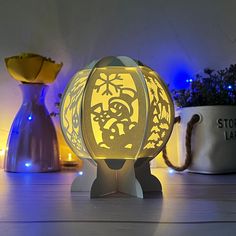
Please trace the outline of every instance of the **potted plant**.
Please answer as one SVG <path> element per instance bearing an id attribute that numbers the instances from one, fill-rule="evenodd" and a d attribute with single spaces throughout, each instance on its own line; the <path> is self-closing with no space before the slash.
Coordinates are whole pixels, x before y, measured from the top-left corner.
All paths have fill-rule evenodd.
<path id="1" fill-rule="evenodd" d="M 188 170 L 192 172 L 213 174 L 220 173 L 236 172 L 236 157 L 235 159 L 236 144 L 236 65 L 230 65 L 229 67 L 222 70 L 215 71 L 210 69 L 205 69 L 203 74 L 198 74 L 192 79 L 186 81 L 190 83 L 188 89 L 173 90 L 173 97 L 179 109 L 180 121 L 180 146 L 179 150 L 180 160 L 183 164 L 185 158 L 186 148 L 189 137 L 186 136 L 187 123 L 191 120 L 194 115 L 198 117 L 198 121 L 191 133 L 191 141 L 189 144 L 191 148 L 191 163 L 189 162 Z"/>

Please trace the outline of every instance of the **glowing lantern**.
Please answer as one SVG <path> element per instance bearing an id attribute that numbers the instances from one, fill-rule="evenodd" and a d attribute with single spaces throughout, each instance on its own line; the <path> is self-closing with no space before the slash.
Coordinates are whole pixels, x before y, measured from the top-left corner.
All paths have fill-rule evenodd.
<path id="1" fill-rule="evenodd" d="M 160 152 L 162 148 L 167 142 L 173 128 L 174 114 L 173 104 L 167 88 L 160 78 L 159 75 L 150 68 L 128 57 L 121 56 L 119 57 L 106 57 L 78 72 L 71 80 L 64 94 L 61 106 L 61 124 L 63 133 L 68 143 L 74 152 L 80 157 L 93 159 L 98 163 L 103 159 L 112 169 L 117 169 L 121 168 L 126 160 L 133 160 L 140 159 L 144 160 L 153 158 Z"/>

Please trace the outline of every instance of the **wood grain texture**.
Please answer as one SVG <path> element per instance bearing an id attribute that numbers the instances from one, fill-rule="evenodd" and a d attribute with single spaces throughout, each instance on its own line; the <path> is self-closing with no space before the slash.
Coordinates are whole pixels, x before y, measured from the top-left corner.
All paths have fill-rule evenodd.
<path id="1" fill-rule="evenodd" d="M 131 198 L 121 195 L 109 198 L 89 199 L 89 192 L 70 193 L 70 186 L 77 173 L 74 173 L 24 174 L 6 173 L 0 170 L 0 235 L 6 236 L 51 235 L 168 235 L 200 235 L 235 235 L 236 229 L 236 175 L 214 175 L 214 176 L 185 173 L 168 173 L 166 169 L 153 169 L 152 171 L 161 181 L 163 188 L 163 194 L 157 198 L 153 199 L 141 199 Z"/>

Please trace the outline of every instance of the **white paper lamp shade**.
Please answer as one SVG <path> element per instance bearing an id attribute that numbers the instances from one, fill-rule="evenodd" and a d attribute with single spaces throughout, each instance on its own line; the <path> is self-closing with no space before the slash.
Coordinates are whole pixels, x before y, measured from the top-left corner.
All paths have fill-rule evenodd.
<path id="1" fill-rule="evenodd" d="M 169 139 L 173 127 L 174 117 L 174 109 L 171 97 L 166 86 L 157 73 L 150 68 L 128 57 L 122 56 L 117 57 L 106 57 L 96 62 L 91 63 L 88 67 L 76 73 L 69 83 L 64 93 L 61 105 L 61 125 L 64 136 L 67 142 L 72 149 L 79 157 L 97 159 L 130 159 L 135 160 L 139 158 L 154 157 L 158 154 Z"/>

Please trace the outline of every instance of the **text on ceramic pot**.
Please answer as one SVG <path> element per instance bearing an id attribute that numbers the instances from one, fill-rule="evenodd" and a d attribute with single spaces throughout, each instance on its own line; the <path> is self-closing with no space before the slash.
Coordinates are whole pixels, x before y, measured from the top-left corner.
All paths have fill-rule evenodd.
<path id="1" fill-rule="evenodd" d="M 236 129 L 236 119 L 225 119 L 219 118 L 221 119 L 217 119 L 217 127 L 221 129 L 222 128 L 227 129 L 231 129 L 235 128 Z M 226 141 L 232 140 L 236 140 L 236 130 L 228 130 L 224 130 L 224 137 Z"/>

